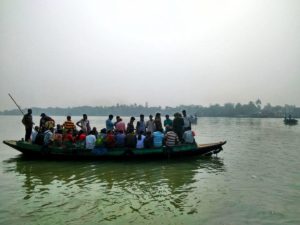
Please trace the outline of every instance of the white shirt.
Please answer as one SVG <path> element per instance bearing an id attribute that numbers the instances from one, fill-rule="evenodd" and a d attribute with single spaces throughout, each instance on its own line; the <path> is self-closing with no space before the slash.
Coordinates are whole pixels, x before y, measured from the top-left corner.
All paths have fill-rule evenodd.
<path id="1" fill-rule="evenodd" d="M 31 136 L 31 140 L 33 144 L 34 143 L 36 139 L 36 137 L 38 133 L 37 131 L 33 129 Z"/>
<path id="2" fill-rule="evenodd" d="M 187 117 L 183 117 L 184 123 L 184 128 L 190 127 L 191 125 L 191 123 L 188 117 L 186 116 Z"/>
<path id="3" fill-rule="evenodd" d="M 86 149 L 92 149 L 90 150 L 94 149 L 96 141 L 96 139 L 95 135 L 91 134 L 89 135 L 87 135 L 85 140 L 86 142 Z"/>
<path id="4" fill-rule="evenodd" d="M 138 135 L 136 136 L 137 138 L 137 142 L 136 147 L 137 149 L 141 149 L 144 148 L 144 144 L 145 136 L 143 135 L 141 135 L 141 140 L 138 140 Z"/>
<path id="5" fill-rule="evenodd" d="M 155 130 L 155 125 L 154 120 L 150 121 L 149 119 L 146 123 L 147 132 L 148 131 L 150 131 L 152 134 Z"/>
<path id="6" fill-rule="evenodd" d="M 184 132 L 183 137 L 185 143 L 190 143 L 190 144 L 194 143 L 194 139 L 193 134 L 191 130 L 188 130 Z"/>

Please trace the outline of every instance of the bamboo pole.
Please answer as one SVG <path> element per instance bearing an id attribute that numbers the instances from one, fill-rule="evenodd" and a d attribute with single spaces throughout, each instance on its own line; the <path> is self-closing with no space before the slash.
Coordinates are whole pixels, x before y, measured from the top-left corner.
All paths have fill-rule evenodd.
<path id="1" fill-rule="evenodd" d="M 23 111 L 22 111 L 20 107 L 16 102 L 12 96 L 11 96 L 9 92 L 8 94 L 12 100 L 18 108 L 23 115 L 25 115 Z"/>

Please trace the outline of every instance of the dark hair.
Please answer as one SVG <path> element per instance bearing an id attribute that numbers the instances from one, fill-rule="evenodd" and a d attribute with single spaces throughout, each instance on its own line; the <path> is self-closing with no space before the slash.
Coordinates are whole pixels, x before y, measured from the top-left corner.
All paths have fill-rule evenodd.
<path id="1" fill-rule="evenodd" d="M 113 117 L 112 113 L 111 115 L 110 113 L 109 118 L 112 119 Z"/>
<path id="2" fill-rule="evenodd" d="M 69 115 L 68 114 L 67 119 L 71 119 L 71 116 Z"/>

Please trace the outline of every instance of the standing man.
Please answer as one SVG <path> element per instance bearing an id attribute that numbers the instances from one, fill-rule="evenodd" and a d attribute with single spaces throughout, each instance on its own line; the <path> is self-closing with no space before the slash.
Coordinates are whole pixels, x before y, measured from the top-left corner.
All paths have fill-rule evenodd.
<path id="1" fill-rule="evenodd" d="M 146 124 L 144 120 L 144 116 L 142 113 L 140 116 L 140 120 L 137 122 L 136 127 L 136 134 L 138 134 L 142 131 L 145 135 L 146 131 Z"/>
<path id="2" fill-rule="evenodd" d="M 187 130 L 190 130 L 191 128 L 191 123 L 189 118 L 187 117 L 186 110 L 183 110 L 182 113 L 184 122 L 183 131 L 183 132 Z"/>
<path id="3" fill-rule="evenodd" d="M 41 116 L 40 123 L 40 127 L 42 130 L 51 129 L 49 128 L 54 128 L 55 124 L 54 118 L 53 120 L 50 116 L 48 116 L 44 113 L 43 113 L 39 116 Z"/>
<path id="4" fill-rule="evenodd" d="M 149 115 L 149 119 L 146 123 L 146 128 L 147 132 L 150 131 L 151 133 L 151 134 L 156 130 L 155 125 L 155 121 L 154 123 L 153 116 L 151 115 Z"/>
<path id="5" fill-rule="evenodd" d="M 31 136 L 33 125 L 34 125 L 32 117 L 32 110 L 30 109 L 28 109 L 28 113 L 23 116 L 22 123 L 24 124 L 25 128 L 25 141 L 28 142 L 29 142 Z"/>
<path id="6" fill-rule="evenodd" d="M 184 121 L 180 113 L 178 113 L 178 112 L 174 114 L 173 127 L 173 129 L 172 129 L 177 135 L 180 141 L 182 140 L 183 131 L 184 125 Z"/>
<path id="7" fill-rule="evenodd" d="M 67 119 L 63 124 L 62 126 L 66 131 L 70 130 L 73 131 L 77 128 L 76 127 L 74 123 L 71 119 L 71 116 L 69 115 L 68 114 Z"/>
<path id="8" fill-rule="evenodd" d="M 86 114 L 83 114 L 83 118 L 75 124 L 80 127 L 85 134 L 89 134 L 91 130 L 90 123 Z"/>
<path id="9" fill-rule="evenodd" d="M 106 121 L 106 129 L 109 130 L 113 131 L 114 127 L 114 123 L 112 122 L 113 116 L 111 113 Z"/>
<path id="10" fill-rule="evenodd" d="M 164 120 L 164 124 L 166 131 L 166 132 L 170 129 L 168 128 L 172 128 L 173 124 L 173 121 L 170 119 L 168 114 L 164 117 L 167 119 Z"/>
<path id="11" fill-rule="evenodd" d="M 126 126 L 124 122 L 123 122 L 121 117 L 119 116 L 117 116 L 117 122 L 115 126 L 116 127 L 116 131 L 123 131 L 124 134 L 126 130 Z"/>

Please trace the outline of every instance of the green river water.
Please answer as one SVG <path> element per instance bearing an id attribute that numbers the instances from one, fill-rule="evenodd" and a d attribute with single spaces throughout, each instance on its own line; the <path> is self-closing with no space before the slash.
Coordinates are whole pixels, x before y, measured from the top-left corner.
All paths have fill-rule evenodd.
<path id="1" fill-rule="evenodd" d="M 286 126 L 281 119 L 223 118 L 199 118 L 197 125 L 193 127 L 197 135 L 196 139 L 199 144 L 227 140 L 224 150 L 216 157 L 207 158 L 199 157 L 173 160 L 139 161 L 42 161 L 25 159 L 15 150 L 3 144 L 2 139 L 21 139 L 24 134 L 24 128 L 20 122 L 21 117 L 13 116 L 0 116 L 1 135 L 0 158 L 0 225 L 34 224 L 144 224 L 255 224 L 300 224 L 300 126 Z M 90 117 L 91 124 L 99 129 L 104 125 L 105 117 Z M 63 122 L 65 117 L 54 117 L 57 122 Z M 36 122 L 40 118 L 34 116 Z M 124 118 L 126 124 L 129 118 Z M 78 117 L 72 119 L 77 122 Z"/>

